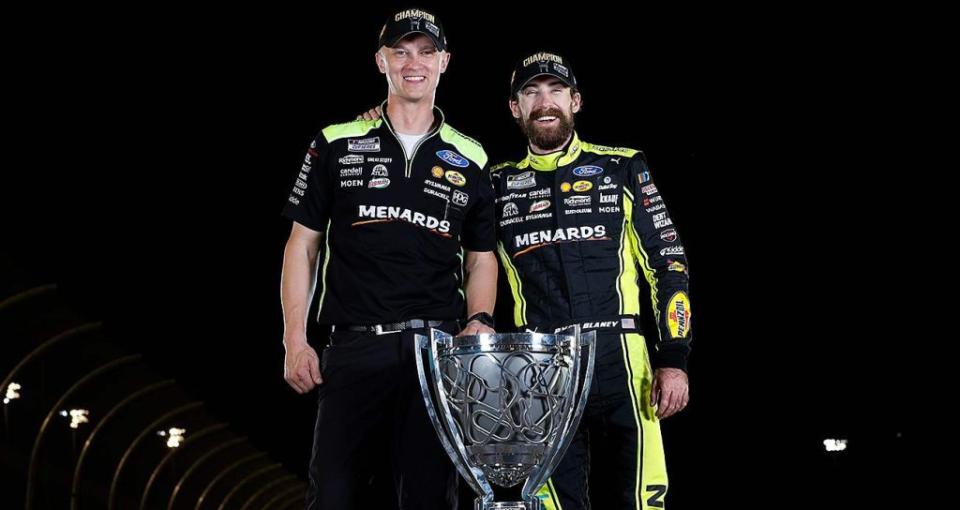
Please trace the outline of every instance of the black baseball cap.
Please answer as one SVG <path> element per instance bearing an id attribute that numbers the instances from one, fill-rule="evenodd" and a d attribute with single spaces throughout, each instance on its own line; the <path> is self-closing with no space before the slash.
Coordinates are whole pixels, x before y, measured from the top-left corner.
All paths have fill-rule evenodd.
<path id="1" fill-rule="evenodd" d="M 378 47 L 392 47 L 401 39 L 412 33 L 421 33 L 431 38 L 439 51 L 445 51 L 447 47 L 445 32 L 439 20 L 434 14 L 420 9 L 411 8 L 398 11 L 389 17 L 381 30 Z"/>
<path id="2" fill-rule="evenodd" d="M 511 97 L 515 96 L 530 80 L 539 76 L 548 75 L 556 77 L 572 88 L 577 89 L 577 83 L 569 62 L 561 56 L 553 53 L 541 51 L 533 54 L 519 61 L 516 66 L 511 78 Z"/>

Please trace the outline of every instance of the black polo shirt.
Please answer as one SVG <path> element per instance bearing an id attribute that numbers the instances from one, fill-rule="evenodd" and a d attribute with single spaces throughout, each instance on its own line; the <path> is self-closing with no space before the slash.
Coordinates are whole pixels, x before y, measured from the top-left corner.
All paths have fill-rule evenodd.
<path id="1" fill-rule="evenodd" d="M 465 313 L 462 266 L 463 250 L 492 251 L 496 246 L 492 189 L 486 167 L 487 157 L 480 144 L 446 124 L 441 110 L 434 108 L 435 125 L 408 157 L 386 115 L 377 121 L 357 121 L 325 127 L 312 142 L 282 214 L 311 229 L 325 233 L 318 279 L 320 300 L 319 322 L 325 324 L 377 324 L 413 319 L 456 319 Z"/>

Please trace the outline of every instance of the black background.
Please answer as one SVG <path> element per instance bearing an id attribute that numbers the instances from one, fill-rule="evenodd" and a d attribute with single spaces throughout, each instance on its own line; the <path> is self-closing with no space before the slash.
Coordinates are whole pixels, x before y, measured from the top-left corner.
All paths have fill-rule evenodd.
<path id="1" fill-rule="evenodd" d="M 901 168 L 887 132 L 899 107 L 885 98 L 891 82 L 882 58 L 893 53 L 882 35 L 857 32 L 860 16 L 801 11 L 678 10 L 671 12 L 592 1 L 585 5 L 423 3 L 438 13 L 448 32 L 452 59 L 436 97 L 450 124 L 482 142 L 493 163 L 523 155 L 524 140 L 507 110 L 508 80 L 514 61 L 538 49 L 552 50 L 568 57 L 580 82 L 585 108 L 577 118 L 578 133 L 589 142 L 643 149 L 690 257 L 695 334 L 691 364 L 691 407 L 663 423 L 673 509 L 825 502 L 882 493 L 883 483 L 909 476 L 904 460 L 914 439 L 906 423 L 905 339 L 899 283 L 905 271 L 890 235 L 904 231 L 907 218 L 883 199 L 904 194 L 879 171 Z M 394 6 L 354 2 L 286 11 L 231 8 L 214 14 L 164 8 L 141 12 L 83 12 L 84 23 L 70 21 L 72 12 L 35 18 L 41 30 L 19 37 L 9 97 L 16 124 L 6 141 L 4 245 L 37 280 L 57 281 L 74 306 L 93 317 L 103 317 L 115 338 L 146 354 L 158 369 L 175 377 L 239 431 L 301 475 L 306 472 L 315 408 L 314 398 L 297 395 L 283 382 L 279 282 L 283 245 L 291 225 L 279 215 L 310 139 L 325 125 L 347 120 L 385 98 L 385 81 L 375 68 L 376 34 Z M 824 438 L 848 438 L 850 448 L 842 454 L 824 453 Z"/>

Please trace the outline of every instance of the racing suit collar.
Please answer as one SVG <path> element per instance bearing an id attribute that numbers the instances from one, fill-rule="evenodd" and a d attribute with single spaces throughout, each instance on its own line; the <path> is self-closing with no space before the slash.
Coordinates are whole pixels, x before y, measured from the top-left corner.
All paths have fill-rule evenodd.
<path id="1" fill-rule="evenodd" d="M 528 146 L 528 156 L 517 165 L 520 170 L 529 167 L 539 171 L 553 171 L 560 167 L 571 163 L 577 159 L 581 153 L 582 145 L 575 130 L 572 136 L 566 147 L 560 150 L 547 154 L 542 155 L 531 152 Z"/>
<path id="2" fill-rule="evenodd" d="M 435 105 L 433 106 L 434 120 L 433 124 L 425 135 L 428 136 L 439 130 L 445 122 L 445 117 L 441 109 Z M 387 100 L 385 100 L 381 103 L 380 107 L 382 114 L 382 119 L 390 131 L 392 133 L 396 133 L 391 123 L 387 114 Z"/>

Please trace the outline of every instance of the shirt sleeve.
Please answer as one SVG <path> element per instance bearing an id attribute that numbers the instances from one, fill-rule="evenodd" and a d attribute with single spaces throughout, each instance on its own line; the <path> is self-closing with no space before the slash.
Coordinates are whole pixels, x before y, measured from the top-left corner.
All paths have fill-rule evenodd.
<path id="1" fill-rule="evenodd" d="M 290 194 L 282 211 L 282 215 L 315 231 L 325 231 L 329 217 L 332 199 L 332 189 L 328 160 L 330 153 L 329 145 L 321 132 L 310 144 L 291 190 Z"/>
<path id="2" fill-rule="evenodd" d="M 686 370 L 687 359 L 690 351 L 691 333 L 691 311 L 689 295 L 689 274 L 686 254 L 680 238 L 669 214 L 666 205 L 653 180 L 643 153 L 637 153 L 630 161 L 624 186 L 626 198 L 631 201 L 628 236 L 638 261 L 651 290 L 651 297 L 659 335 L 652 361 L 655 367 L 672 367 Z"/>

